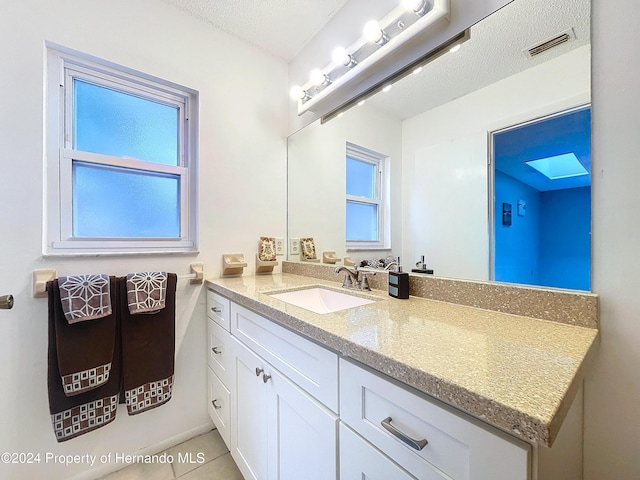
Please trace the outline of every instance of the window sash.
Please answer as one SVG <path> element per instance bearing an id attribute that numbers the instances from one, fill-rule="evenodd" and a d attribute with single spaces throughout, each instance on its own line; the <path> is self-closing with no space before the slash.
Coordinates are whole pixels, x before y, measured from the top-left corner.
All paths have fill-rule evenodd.
<path id="1" fill-rule="evenodd" d="M 61 242 L 73 241 L 74 248 L 86 244 L 95 243 L 96 240 L 118 242 L 137 241 L 129 237 L 124 238 L 114 237 L 74 237 L 73 232 L 73 161 L 79 161 L 89 164 L 118 167 L 128 169 L 167 174 L 179 176 L 180 180 L 180 239 L 170 238 L 153 237 L 137 239 L 139 246 L 162 240 L 183 244 L 189 236 L 189 221 L 188 168 L 151 163 L 134 159 L 117 157 L 69 149 L 61 149 L 60 173 L 61 189 L 60 193 L 61 203 Z"/>

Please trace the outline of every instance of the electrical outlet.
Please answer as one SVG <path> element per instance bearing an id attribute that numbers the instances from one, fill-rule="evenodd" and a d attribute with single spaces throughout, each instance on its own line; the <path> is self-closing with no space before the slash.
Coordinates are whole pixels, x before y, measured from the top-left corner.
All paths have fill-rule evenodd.
<path id="1" fill-rule="evenodd" d="M 275 243 L 276 255 L 284 255 L 285 246 L 284 244 L 284 240 L 285 239 L 276 237 L 275 239 Z"/>
<path id="2" fill-rule="evenodd" d="M 292 255 L 299 255 L 300 253 L 300 242 L 299 238 L 290 238 L 289 241 L 289 253 Z"/>

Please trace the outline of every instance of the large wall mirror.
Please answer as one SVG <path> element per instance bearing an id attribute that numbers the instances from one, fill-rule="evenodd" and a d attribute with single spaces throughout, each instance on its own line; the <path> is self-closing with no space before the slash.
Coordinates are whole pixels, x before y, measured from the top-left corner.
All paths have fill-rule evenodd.
<path id="1" fill-rule="evenodd" d="M 288 138 L 288 238 L 313 237 L 317 251 L 334 251 L 339 258 L 347 256 L 355 260 L 400 256 L 406 272 L 422 260 L 437 276 L 478 280 L 487 280 L 589 290 L 590 214 L 590 0 L 563 0 L 551 3 L 540 0 L 515 0 L 471 28 L 470 37 L 457 52 L 446 53 L 394 84 L 388 92 L 381 92 L 322 125 L 318 120 Z M 556 182 L 534 167 L 557 158 L 575 160 L 584 170 Z M 347 239 L 347 216 L 352 214 L 348 204 L 359 200 L 349 189 L 376 197 L 363 221 L 348 234 L 363 237 Z M 377 175 L 360 176 L 353 182 L 361 160 L 367 168 L 370 157 L 384 160 L 376 163 Z M 559 271 L 580 270 L 581 279 L 561 280 L 550 274 L 551 267 Z M 584 219 L 578 228 L 558 228 L 577 215 Z M 530 52 L 530 48 L 554 38 L 551 48 Z M 364 157 L 347 159 L 353 151 L 367 152 Z M 508 162 L 524 171 L 520 179 Z M 554 238 L 562 241 L 549 253 Z M 574 241 L 573 230 L 579 230 L 579 239 Z M 562 196 L 565 203 L 552 203 Z"/>

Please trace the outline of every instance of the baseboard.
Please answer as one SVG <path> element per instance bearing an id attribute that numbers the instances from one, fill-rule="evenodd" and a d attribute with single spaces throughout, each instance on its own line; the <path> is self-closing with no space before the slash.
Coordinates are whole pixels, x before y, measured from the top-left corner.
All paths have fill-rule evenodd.
<path id="1" fill-rule="evenodd" d="M 159 453 L 185 441 L 210 431 L 215 428 L 212 422 L 207 423 L 147 447 L 134 452 L 123 452 L 135 455 L 151 455 Z M 85 471 L 72 477 L 68 480 L 95 480 L 128 466 L 129 465 L 120 465 L 113 463 L 111 464 L 104 464 L 90 470 Z"/>

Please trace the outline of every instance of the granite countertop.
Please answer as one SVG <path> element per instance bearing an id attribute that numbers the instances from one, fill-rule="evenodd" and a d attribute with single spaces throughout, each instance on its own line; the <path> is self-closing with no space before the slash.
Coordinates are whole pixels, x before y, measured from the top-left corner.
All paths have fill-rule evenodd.
<path id="1" fill-rule="evenodd" d="M 264 292 L 294 289 L 311 285 L 321 285 L 358 295 L 358 292 L 342 290 L 339 283 L 290 274 L 281 274 L 212 279 L 206 280 L 209 288 L 341 354 L 354 359 L 433 397 L 437 398 L 490 424 L 528 441 L 551 447 L 584 375 L 584 371 L 598 338 L 598 330 L 416 297 L 405 300 L 394 299 L 381 290 L 366 291 L 365 297 L 377 300 L 371 304 L 327 314 L 318 314 L 273 298 Z"/>

